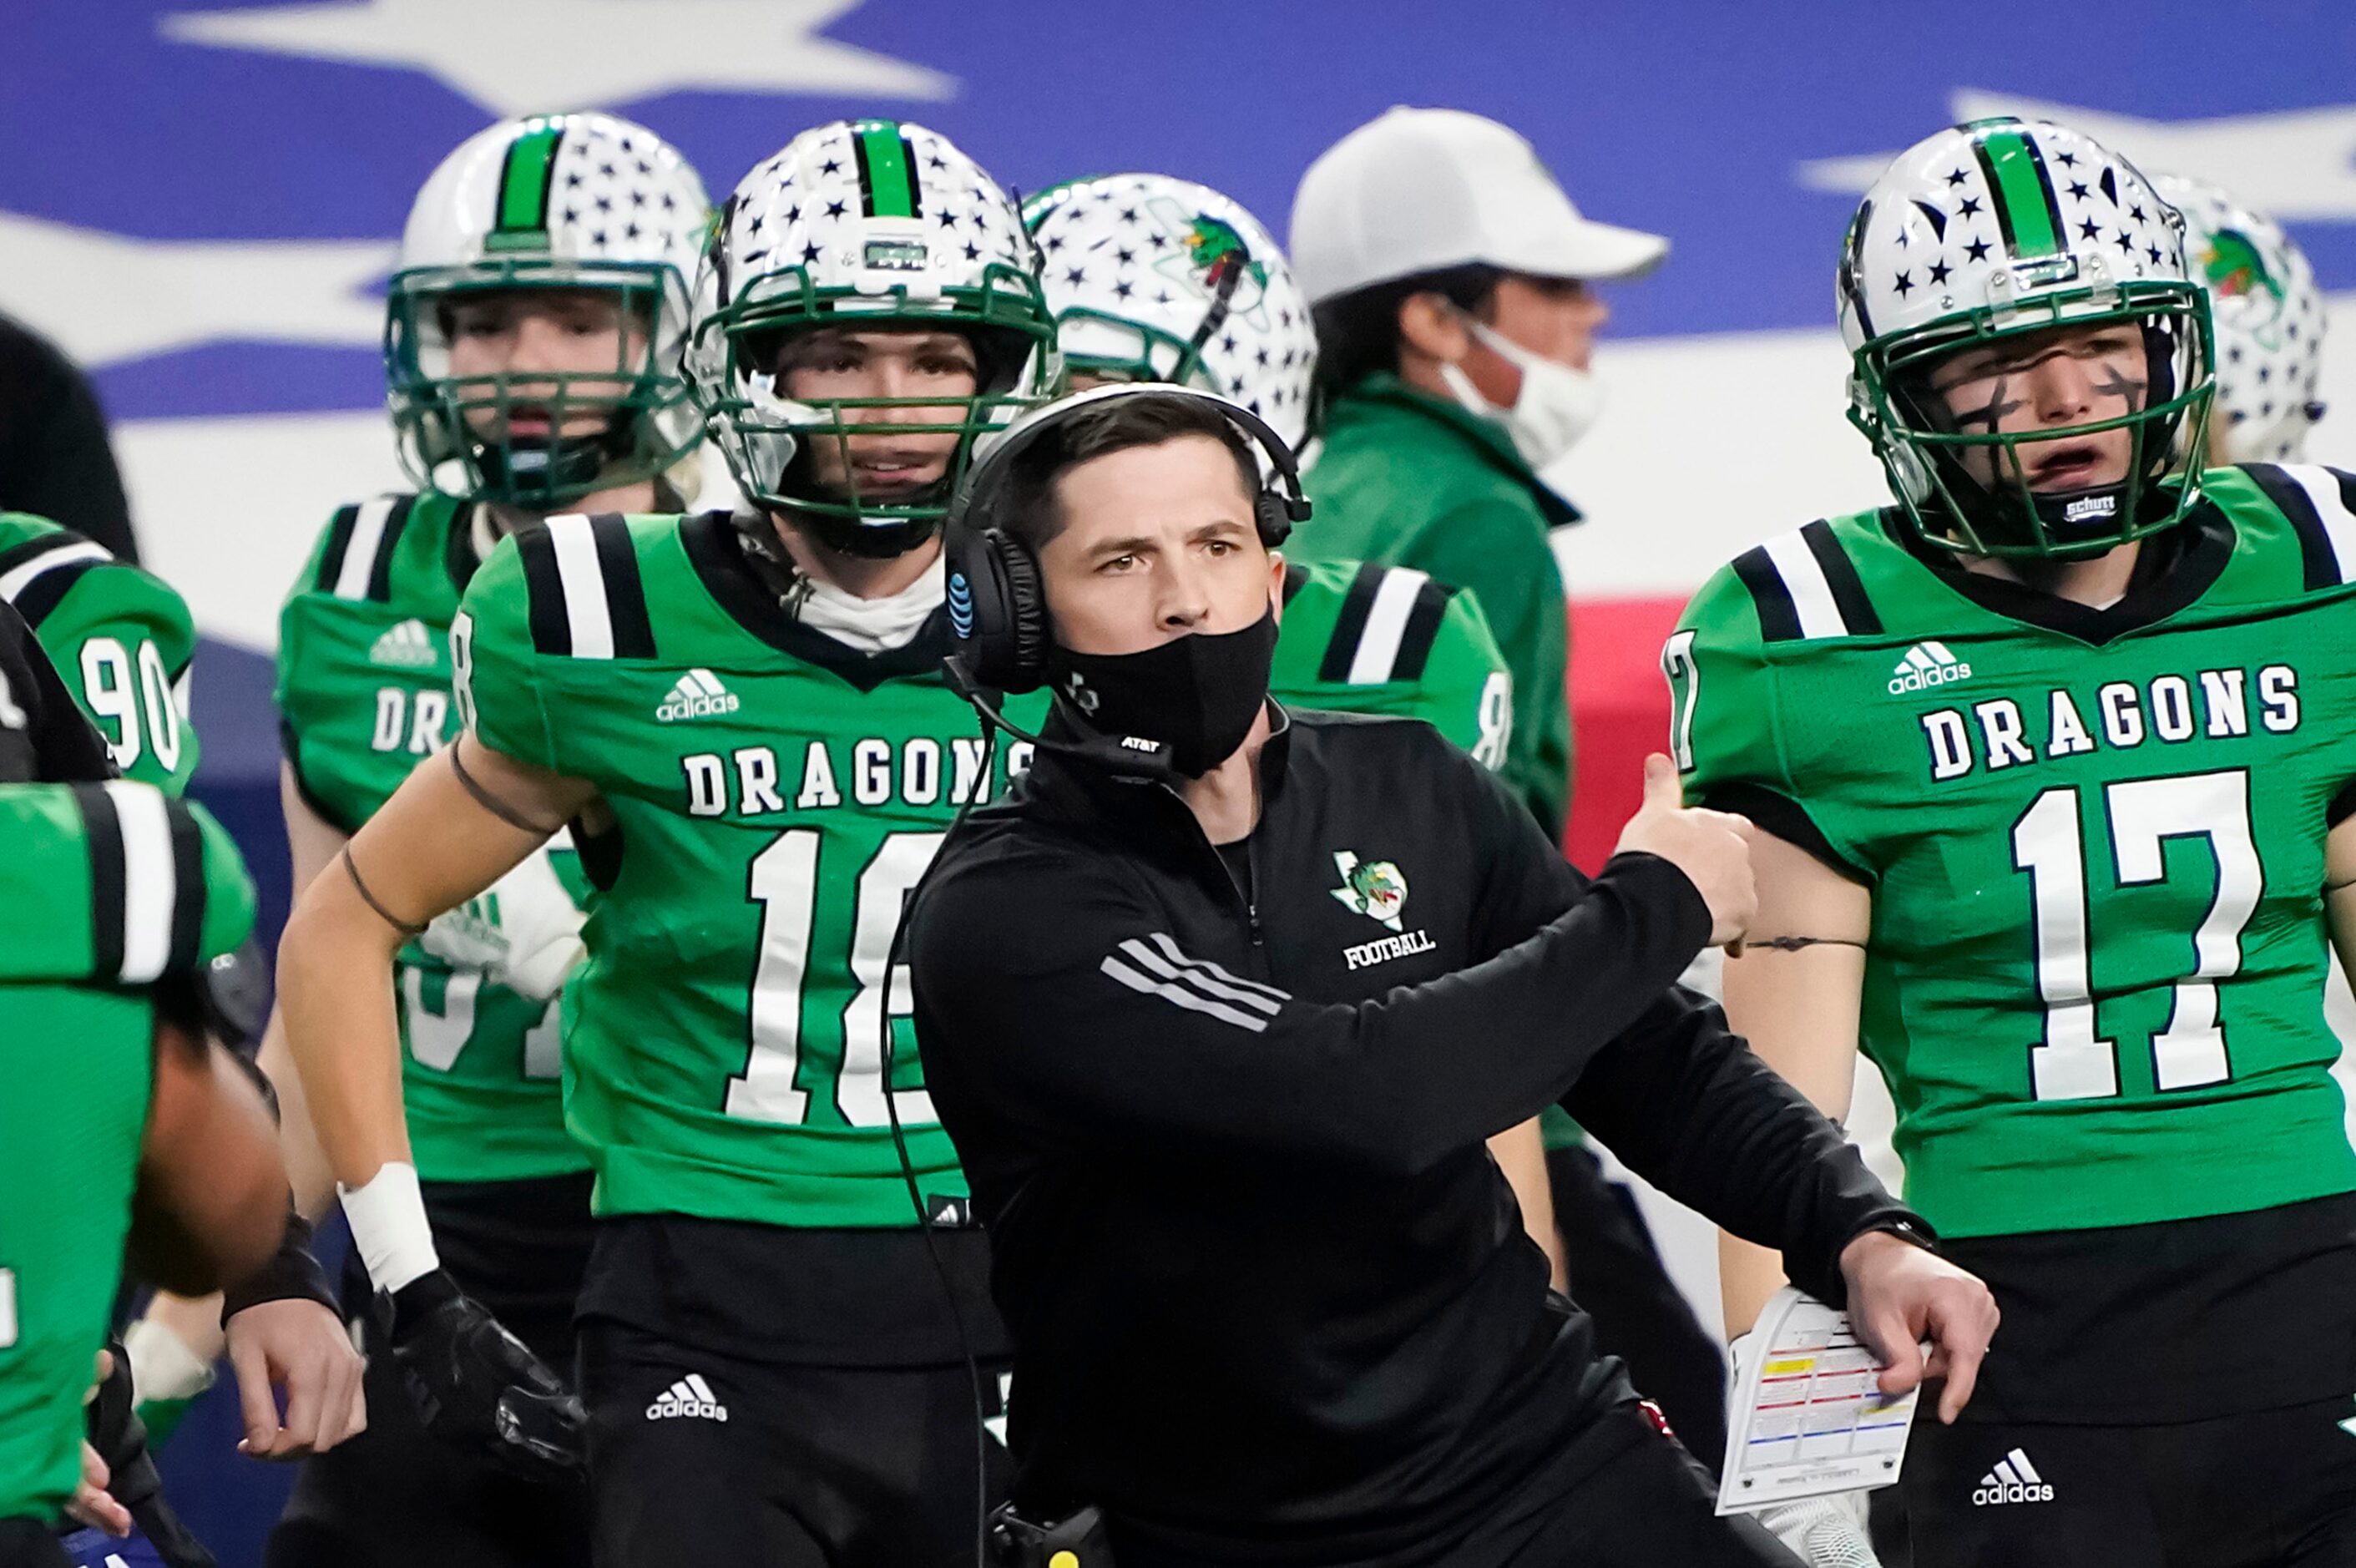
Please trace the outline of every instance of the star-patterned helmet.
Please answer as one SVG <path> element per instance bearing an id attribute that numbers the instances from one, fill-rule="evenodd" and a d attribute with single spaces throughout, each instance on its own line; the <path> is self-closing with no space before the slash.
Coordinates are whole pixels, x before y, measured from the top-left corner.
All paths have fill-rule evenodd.
<path id="1" fill-rule="evenodd" d="M 673 467 L 701 437 L 680 364 L 690 311 L 690 280 L 711 216 L 700 177 L 675 150 L 642 126 L 599 113 L 504 120 L 469 138 L 438 166 L 417 197 L 403 233 L 399 270 L 390 281 L 384 348 L 390 403 L 403 467 L 418 485 L 546 513 L 598 490 L 652 477 Z M 615 364 L 590 372 L 454 375 L 450 363 L 453 312 L 492 293 L 548 290 L 612 295 L 624 325 Z M 594 435 L 567 435 L 585 413 L 595 413 Z"/>
<path id="2" fill-rule="evenodd" d="M 1042 285 L 1056 319 L 1065 369 L 1075 377 L 1187 384 L 1226 395 L 1260 416 L 1295 447 L 1303 440 L 1317 347 L 1309 307 L 1275 240 L 1249 212 L 1227 197 L 1193 182 L 1164 176 L 1130 174 L 1076 180 L 1051 188 L 1023 203 L 1023 220 L 1040 248 Z"/>
<path id="3" fill-rule="evenodd" d="M 766 509 L 790 513 L 835 548 L 876 557 L 903 553 L 933 532 L 972 456 L 974 443 L 1045 397 L 1060 376 L 1053 357 L 1054 328 L 1036 277 L 1033 247 L 1011 198 L 945 137 L 911 123 L 869 120 L 830 124 L 804 133 L 747 176 L 726 203 L 699 273 L 688 372 L 709 429 L 745 495 Z M 974 348 L 979 371 L 974 396 L 863 397 L 809 403 L 788 397 L 775 369 L 778 345 L 793 334 L 826 327 L 962 333 Z M 843 442 L 844 468 L 855 475 L 848 442 L 856 435 L 953 434 L 959 438 L 943 479 L 919 492 L 885 499 L 820 485 L 809 456 L 813 442 Z M 912 423 L 895 410 L 954 408 L 948 423 Z"/>
<path id="4" fill-rule="evenodd" d="M 1938 133 L 1899 156 L 1862 200 L 1847 232 L 1837 285 L 1841 329 L 1852 357 L 1849 415 L 1873 444 L 1897 496 L 1927 540 L 1974 554 L 2070 556 L 2094 553 L 2177 523 L 2192 502 L 2214 384 L 2207 299 L 2185 265 L 2182 218 L 2129 162 L 2084 135 L 2056 124 L 1984 120 Z M 2067 324 L 2129 324 L 2141 333 L 2149 373 L 2140 392 L 2122 392 L 2116 415 L 2028 433 L 1998 433 L 1990 421 L 1958 421 L 1929 389 L 1930 371 L 1955 351 Z M 2032 490 L 2018 448 L 2027 444 L 2123 428 L 2131 433 L 2129 469 L 2123 483 L 2056 492 Z M 1961 460 L 1974 447 L 1992 453 L 1995 482 L 1984 485 Z"/>
<path id="5" fill-rule="evenodd" d="M 2185 215 L 2187 263 L 2208 292 L 2217 346 L 2218 449 L 2226 462 L 2299 461 L 2308 432 L 2323 415 L 2318 389 L 2327 316 L 2311 262 L 2276 221 L 2239 205 L 2224 189 L 2178 176 L 2155 176 L 2155 187 Z"/>

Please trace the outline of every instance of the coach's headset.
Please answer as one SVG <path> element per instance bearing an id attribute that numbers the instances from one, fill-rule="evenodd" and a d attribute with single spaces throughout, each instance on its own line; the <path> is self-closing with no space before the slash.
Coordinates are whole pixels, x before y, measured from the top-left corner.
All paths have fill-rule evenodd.
<path id="1" fill-rule="evenodd" d="M 1129 382 L 1091 389 L 1033 412 L 1013 424 L 975 464 L 946 520 L 947 596 L 955 649 L 947 660 L 951 682 L 1001 728 L 1008 726 L 984 693 L 1018 694 L 1036 690 L 1046 680 L 1046 658 L 1051 635 L 1041 571 L 1030 548 L 1004 526 L 1017 457 L 1063 422 L 1089 408 L 1135 398 L 1184 399 L 1208 406 L 1259 449 L 1267 463 L 1253 505 L 1257 532 L 1265 548 L 1277 549 L 1312 511 L 1295 456 L 1284 439 L 1258 414 L 1216 393 L 1169 382 Z"/>

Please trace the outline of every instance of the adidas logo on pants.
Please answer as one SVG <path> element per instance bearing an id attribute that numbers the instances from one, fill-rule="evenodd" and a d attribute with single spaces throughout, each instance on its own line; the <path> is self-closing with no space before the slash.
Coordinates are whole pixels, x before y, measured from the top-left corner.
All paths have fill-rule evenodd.
<path id="1" fill-rule="evenodd" d="M 1971 1499 L 1976 1507 L 2053 1501 L 2054 1488 L 2040 1477 L 2022 1449 L 2016 1447 L 1982 1478 Z"/>
<path id="2" fill-rule="evenodd" d="M 708 1383 L 698 1374 L 689 1374 L 677 1381 L 647 1408 L 646 1418 L 650 1421 L 679 1417 L 692 1417 L 725 1423 L 728 1419 L 727 1408 L 719 1402 Z"/>

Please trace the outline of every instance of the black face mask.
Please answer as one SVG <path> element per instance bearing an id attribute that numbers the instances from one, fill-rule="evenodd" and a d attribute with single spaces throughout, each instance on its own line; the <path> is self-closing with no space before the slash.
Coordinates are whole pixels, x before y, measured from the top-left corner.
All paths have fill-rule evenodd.
<path id="1" fill-rule="evenodd" d="M 1052 688 L 1070 716 L 1093 732 L 1161 741 L 1171 748 L 1170 766 L 1183 777 L 1198 778 L 1237 752 L 1261 712 L 1267 696 L 1279 629 L 1272 606 L 1255 624 L 1227 634 L 1188 634 L 1140 652 L 1119 655 L 1085 654 L 1051 643 L 1046 660 Z"/>

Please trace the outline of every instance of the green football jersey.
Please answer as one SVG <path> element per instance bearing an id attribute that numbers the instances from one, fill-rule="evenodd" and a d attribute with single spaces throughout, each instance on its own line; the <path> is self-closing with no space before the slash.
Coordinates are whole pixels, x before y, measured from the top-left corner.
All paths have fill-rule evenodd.
<path id="1" fill-rule="evenodd" d="M 887 965 L 904 903 L 964 800 L 994 793 L 1028 748 L 1000 747 L 988 777 L 972 710 L 943 683 L 944 614 L 906 647 L 868 657 L 804 627 L 750 574 L 727 516 L 561 517 L 501 543 L 471 583 L 452 635 L 460 703 L 479 740 L 509 757 L 595 783 L 618 828 L 583 851 L 599 886 L 584 934 L 589 958 L 566 989 L 563 1047 L 568 1124 L 590 1151 L 600 1215 L 669 1212 L 788 1226 L 889 1229 L 916 1223 L 888 1124 L 883 1063 L 887 992 L 893 1040 L 893 1095 L 926 1206 L 965 1196 L 953 1151 L 923 1095 L 905 963 Z M 1010 704 L 1014 724 L 1033 728 L 1047 699 L 1040 693 Z"/>
<path id="2" fill-rule="evenodd" d="M 0 1517 L 56 1520 L 80 1478 L 84 1406 L 119 1280 L 152 1081 L 153 1011 L 142 993 L 0 983 L 0 1075 L 9 1086 L 0 1099 Z"/>
<path id="3" fill-rule="evenodd" d="M 437 494 L 382 496 L 334 513 L 282 611 L 276 679 L 285 754 L 305 802 L 334 827 L 352 833 L 395 792 L 413 767 L 454 739 L 459 725 L 451 689 L 449 628 L 479 560 L 471 506 Z M 477 1182 L 552 1176 L 586 1169 L 586 1155 L 562 1126 L 559 1003 L 524 995 L 473 968 L 450 963 L 413 940 L 402 949 L 396 966 L 397 1011 L 403 1041 L 403 1098 L 415 1166 L 424 1180 Z M 570 847 L 555 848 L 551 856 L 576 898 L 587 891 Z"/>
<path id="4" fill-rule="evenodd" d="M 1693 799 L 1747 812 L 1872 889 L 1860 1044 L 1890 1084 L 1910 1199 L 1944 1232 L 1966 1237 L 2125 1225 L 2248 1211 L 2356 1189 L 2356 1168 L 2331 1069 L 2340 1047 L 2325 1023 L 2324 841 L 2329 825 L 2355 809 L 2356 559 L 2356 480 L 2321 467 L 2211 471 L 2183 532 L 2143 547 L 2176 556 L 2107 610 L 2072 606 L 2000 580 L 1934 570 L 1904 543 L 1892 510 L 1813 523 L 1739 557 L 1698 594 L 1663 653 L 1673 693 L 1673 747 Z"/>
<path id="5" fill-rule="evenodd" d="M 0 782 L 0 983 L 59 982 L 143 986 L 168 972 L 202 966 L 237 949 L 253 928 L 255 887 L 234 842 L 201 804 L 168 797 L 160 787 L 126 779 L 98 782 Z"/>
<path id="6" fill-rule="evenodd" d="M 198 743 L 187 715 L 187 681 L 196 639 L 186 601 L 161 578 L 111 555 L 103 547 L 46 520 L 22 513 L 0 512 L 0 596 L 23 616 L 98 728 L 123 775 L 181 792 L 198 767 Z"/>
<path id="7" fill-rule="evenodd" d="M 1287 565 L 1283 616 L 1271 675 L 1271 694 L 1287 706 L 1421 718 L 1494 770 L 1503 766 L 1513 727 L 1512 676 L 1472 594 L 1438 583 L 1420 571 L 1370 563 L 1340 562 Z"/>

